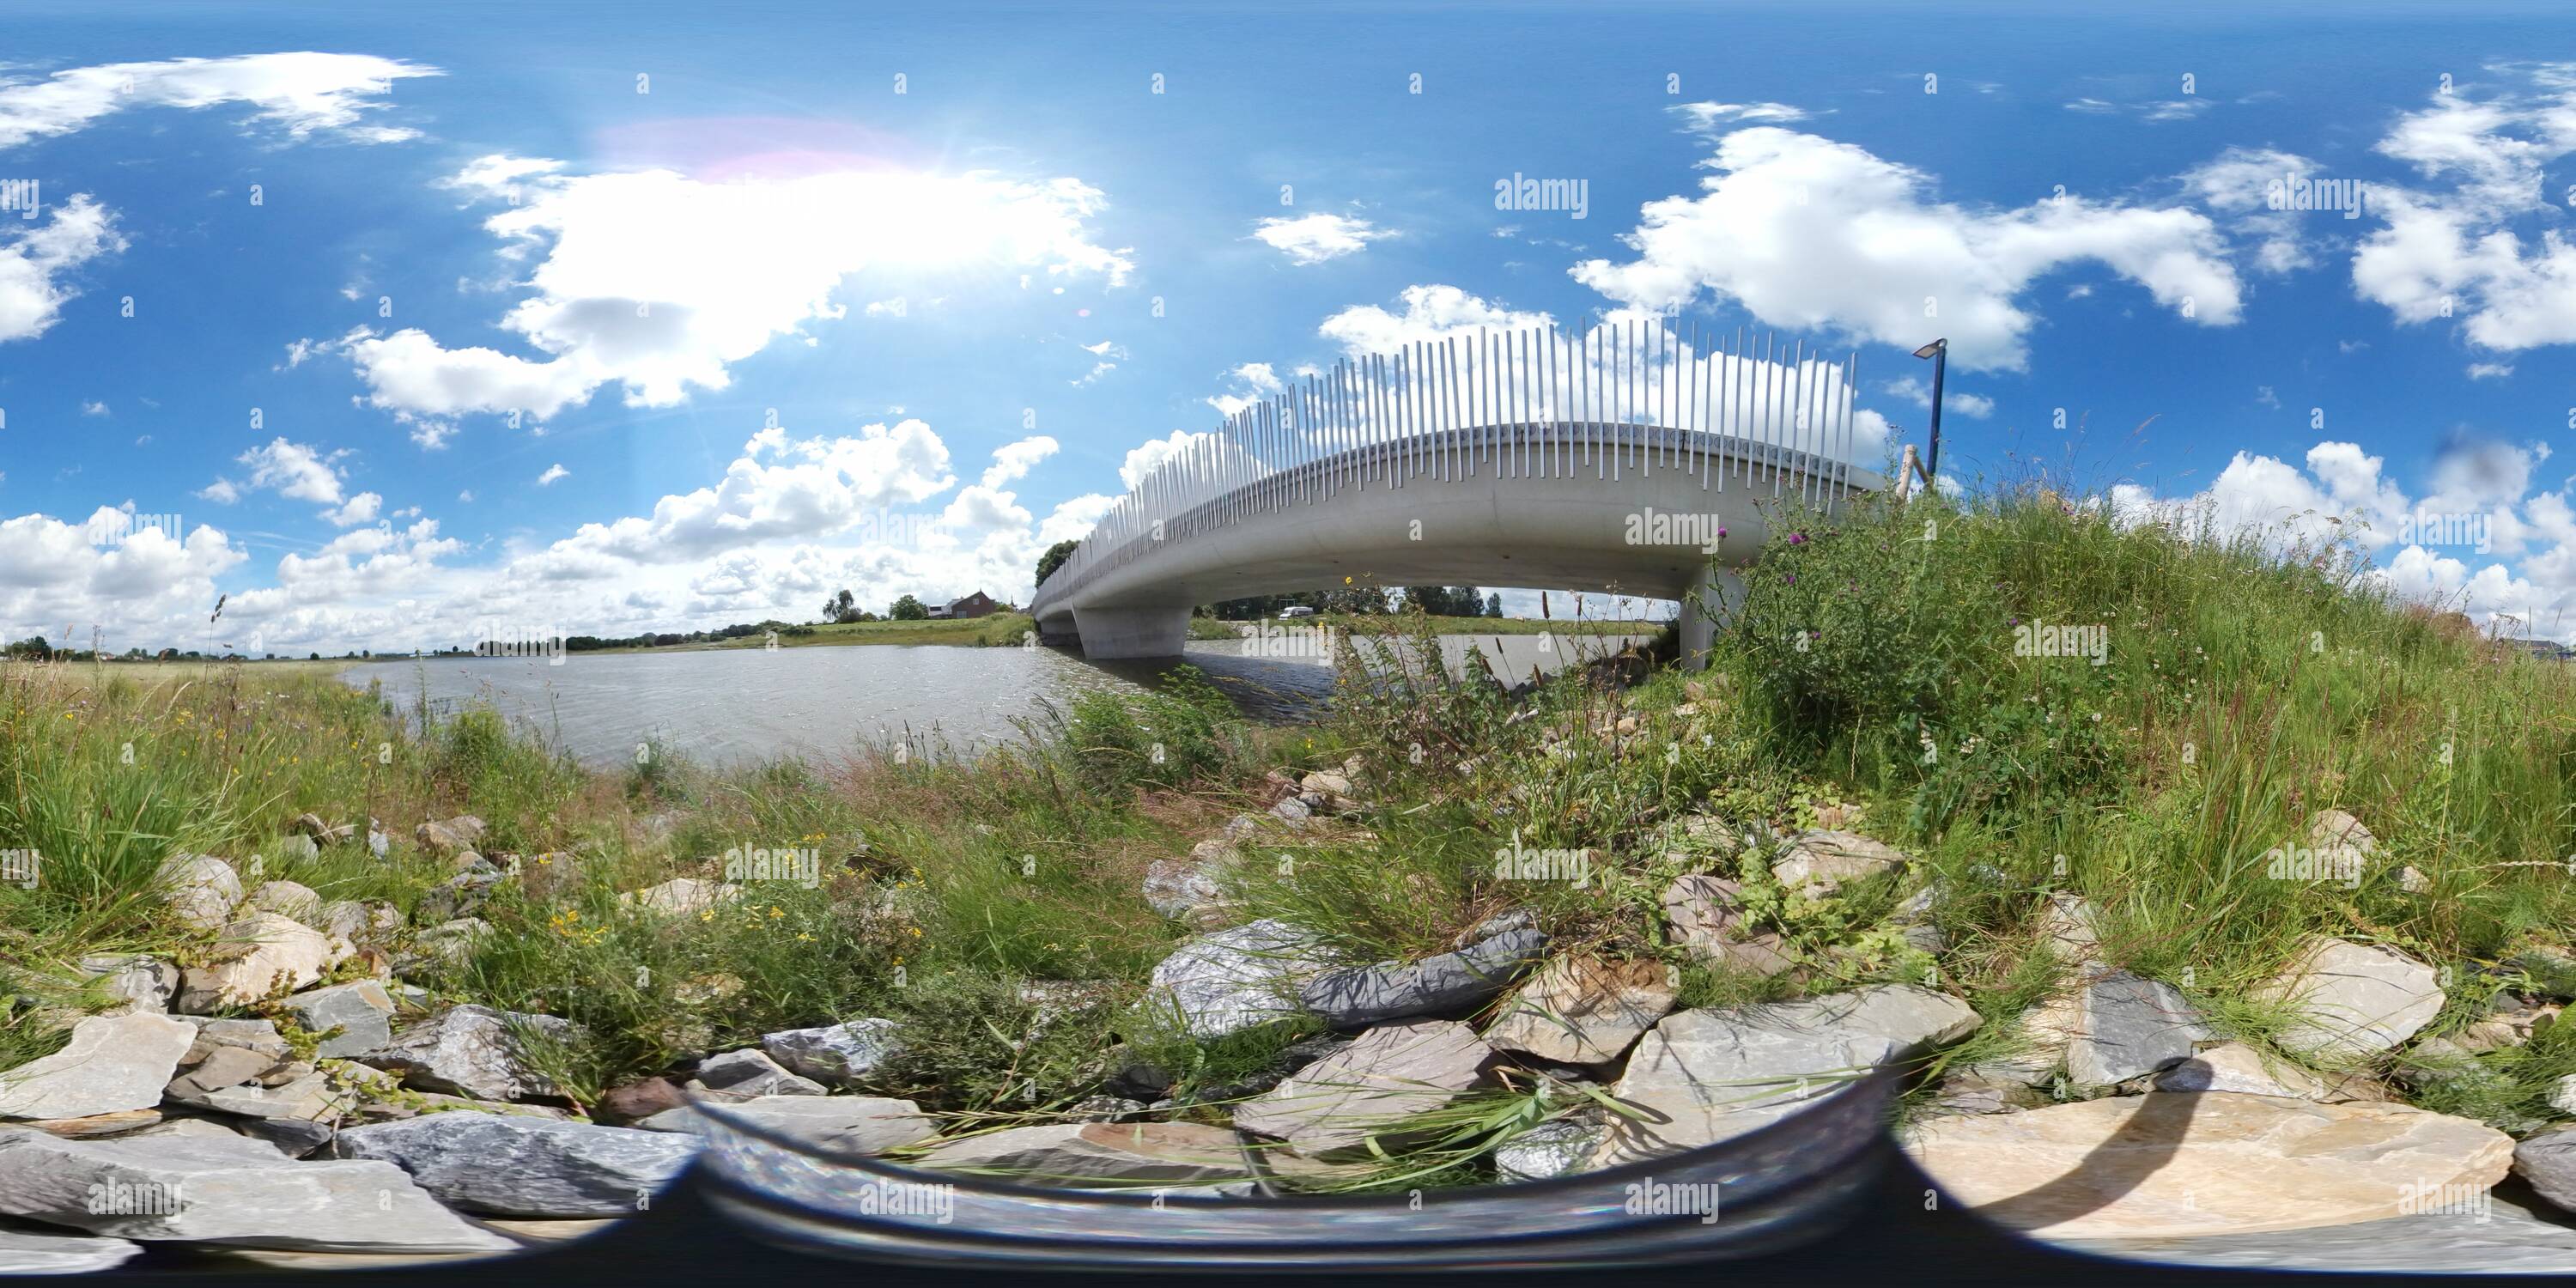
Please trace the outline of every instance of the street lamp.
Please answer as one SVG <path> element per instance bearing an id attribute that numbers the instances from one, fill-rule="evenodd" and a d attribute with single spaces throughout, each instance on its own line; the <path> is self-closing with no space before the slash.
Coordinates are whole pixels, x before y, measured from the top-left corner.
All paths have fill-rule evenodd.
<path id="1" fill-rule="evenodd" d="M 1940 430 L 1944 380 L 1946 365 L 1946 337 L 1927 344 L 1915 350 L 1913 356 L 1919 359 L 1932 359 L 1935 363 L 1930 406 L 1929 446 L 1925 469 L 1927 491 L 1932 485 L 1932 480 L 1937 479 L 1937 467 L 1940 444 Z"/>

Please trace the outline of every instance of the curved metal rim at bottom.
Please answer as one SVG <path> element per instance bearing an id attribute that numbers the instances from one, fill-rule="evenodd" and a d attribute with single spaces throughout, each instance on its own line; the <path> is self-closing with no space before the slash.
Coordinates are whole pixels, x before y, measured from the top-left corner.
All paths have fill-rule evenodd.
<path id="1" fill-rule="evenodd" d="M 1066 1269 L 1339 1271 L 1644 1265 L 1727 1260 L 1773 1253 L 1831 1232 L 1878 1179 L 1888 1154 L 1881 1146 L 1894 1079 L 1883 1069 L 1756 1131 L 1703 1148 L 1543 1181 L 1399 1195 L 1217 1198 L 1188 1194 L 1051 1189 L 901 1166 L 872 1157 L 823 1151 L 711 1106 L 699 1171 L 713 1203 L 753 1234 L 798 1250 L 839 1257 L 926 1265 Z M 1715 1219 L 1680 1214 L 1651 1200 L 1656 1193 L 1714 1196 Z M 887 1200 L 927 1190 L 939 1195 L 936 1214 Z"/>

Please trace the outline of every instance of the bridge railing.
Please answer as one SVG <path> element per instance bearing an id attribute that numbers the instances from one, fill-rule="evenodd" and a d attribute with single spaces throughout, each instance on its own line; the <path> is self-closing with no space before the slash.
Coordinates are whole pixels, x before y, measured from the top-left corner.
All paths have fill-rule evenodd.
<path id="1" fill-rule="evenodd" d="M 1390 352 L 1343 359 L 1228 415 L 1215 430 L 1190 437 L 1104 515 L 1077 549 L 1038 589 L 1031 610 L 1040 615 L 1101 577 L 1170 542 L 1295 506 L 1319 504 L 1348 488 L 1402 487 L 1414 479 L 1622 477 L 1661 469 L 1694 472 L 1708 490 L 1767 487 L 1775 497 L 1794 489 L 1810 504 L 1830 509 L 1854 483 L 1856 353 L 1833 359 L 1738 330 L 1729 337 L 1630 318 L 1574 334 L 1547 327 L 1482 331 L 1408 343 Z"/>

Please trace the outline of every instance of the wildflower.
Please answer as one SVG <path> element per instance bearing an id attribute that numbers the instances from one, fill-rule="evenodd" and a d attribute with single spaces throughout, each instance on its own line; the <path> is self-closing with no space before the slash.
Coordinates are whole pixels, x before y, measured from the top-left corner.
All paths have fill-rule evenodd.
<path id="1" fill-rule="evenodd" d="M 714 914 L 712 910 L 701 911 L 700 918 L 701 922 L 708 922 L 712 920 Z"/>
<path id="2" fill-rule="evenodd" d="M 774 904 L 769 909 L 769 914 L 772 919 L 779 919 L 785 917 L 783 911 Z"/>
<path id="3" fill-rule="evenodd" d="M 1788 544 L 1794 546 L 1799 545 L 1804 543 L 1806 539 L 1803 533 L 1793 533 L 1787 538 Z"/>
<path id="4" fill-rule="evenodd" d="M 813 941 L 814 937 L 810 932 L 799 932 L 796 937 L 799 942 L 809 942 Z"/>

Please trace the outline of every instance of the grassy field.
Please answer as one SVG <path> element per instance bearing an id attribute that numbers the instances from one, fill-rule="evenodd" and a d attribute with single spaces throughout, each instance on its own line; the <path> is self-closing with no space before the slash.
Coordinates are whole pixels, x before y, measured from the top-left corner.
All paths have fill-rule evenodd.
<path id="1" fill-rule="evenodd" d="M 2099 509 L 2031 491 L 1959 509 L 1945 499 L 1777 523 L 1796 533 L 1750 574 L 1744 611 L 1703 677 L 1660 668 L 1631 688 L 1579 670 L 1523 698 L 1430 674 L 1387 685 L 1346 669 L 1331 716 L 1309 727 L 1254 727 L 1203 686 L 1085 699 L 1030 724 L 1026 740 L 970 763 L 879 748 L 835 763 L 784 761 L 713 771 L 663 753 L 615 774 L 586 771 L 486 710 L 466 710 L 406 737 L 403 717 L 316 667 L 0 666 L 0 846 L 44 856 L 35 887 L 0 886 L 0 988 L 47 1001 L 0 1026 L 0 1068 L 59 1045 L 83 953 L 152 950 L 184 961 L 208 947 L 150 896 L 150 873 L 167 853 L 268 854 L 264 871 L 338 898 L 389 900 L 423 930 L 422 902 L 450 870 L 411 845 L 414 823 L 470 811 L 490 824 L 483 851 L 524 860 L 478 915 L 498 929 L 461 962 L 414 971 L 441 996 L 575 1018 L 589 1036 L 559 1059 L 576 1099 L 777 1029 L 882 1014 L 902 1024 L 908 1046 L 870 1090 L 915 1098 L 958 1128 L 1052 1120 L 1126 1059 L 1150 1058 L 1192 1092 L 1225 1086 L 1313 1028 L 1300 1020 L 1206 1044 L 1180 1036 L 1146 999 L 1145 976 L 1190 933 L 1143 903 L 1142 873 L 1273 797 L 1263 776 L 1361 762 L 1364 817 L 1265 839 L 1231 887 L 1242 918 L 1286 917 L 1363 962 L 1423 955 L 1506 907 L 1533 908 L 1561 951 L 1666 960 L 1691 1007 L 1902 980 L 1956 989 L 1990 1021 L 1948 1063 L 2011 1050 L 2015 1015 L 2065 981 L 2039 921 L 2052 891 L 2095 904 L 2104 960 L 2174 984 L 2240 1038 L 2262 1047 L 2287 1018 L 2250 994 L 2313 931 L 2395 946 L 2444 970 L 2451 1003 L 2427 1033 L 2460 1029 L 2505 990 L 2566 997 L 2576 986 L 2527 950 L 2562 949 L 2576 917 L 2576 696 L 2568 670 L 2481 642 L 2462 620 L 2388 602 L 2348 549 L 2274 548 L 2186 526 L 2116 524 Z M 1659 892 L 1691 870 L 1742 877 L 1753 921 L 1781 933 L 1799 972 L 1759 979 L 1704 968 L 1664 939 Z M 1831 820 L 1909 851 L 1912 867 L 1813 902 L 1778 889 L 1762 856 L 1716 839 Z M 2485 1077 L 2398 1084 L 2415 1103 L 2501 1122 L 2542 1115 L 2550 1083 L 2576 1069 L 2576 1028 L 2482 1057 Z M 1568 1109 L 1521 1087 L 1466 1101 L 1439 1136 L 1353 1186 L 1478 1181 L 1490 1139 Z M 818 885 L 767 884 L 703 916 L 624 914 L 616 896 L 680 875 L 719 878 L 726 849 L 787 846 L 821 856 Z M 2351 810 L 2378 835 L 2382 855 L 2351 884 L 2273 878 L 2264 858 L 2327 806 Z M 337 822 L 381 818 L 395 845 L 384 862 L 353 845 L 282 861 L 274 843 L 304 810 Z M 1583 885 L 1497 881 L 1491 856 L 1511 843 L 1593 851 L 1597 878 Z M 1903 941 L 1887 916 L 1928 881 L 1950 946 L 1936 958 Z M 1019 990 L 1028 980 L 1083 982 L 1083 1004 L 1053 1015 Z M 845 632 L 882 641 L 968 624 L 874 623 Z M 1448 623 L 1338 621 L 1426 633 Z"/>

